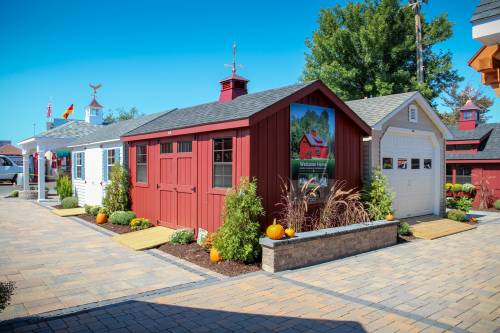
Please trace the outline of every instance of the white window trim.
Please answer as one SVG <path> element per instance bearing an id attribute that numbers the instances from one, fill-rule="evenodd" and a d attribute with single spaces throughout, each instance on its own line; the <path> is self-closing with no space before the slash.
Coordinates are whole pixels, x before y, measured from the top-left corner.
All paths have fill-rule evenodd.
<path id="1" fill-rule="evenodd" d="M 414 104 L 410 104 L 408 108 L 408 121 L 414 123 L 418 123 L 418 107 Z"/>
<path id="2" fill-rule="evenodd" d="M 75 166 L 75 176 L 74 174 L 75 179 L 79 180 L 83 180 L 85 179 L 81 176 L 84 175 L 84 171 L 83 169 L 85 166 L 83 161 L 84 159 L 85 158 L 80 158 L 80 163 L 82 164 L 77 164 L 79 154 L 82 157 L 85 152 L 83 151 L 78 151 L 76 152 L 75 153 L 75 162 L 74 160 Z M 77 173 L 78 167 L 82 168 L 80 178 L 78 175 L 78 171 Z"/>

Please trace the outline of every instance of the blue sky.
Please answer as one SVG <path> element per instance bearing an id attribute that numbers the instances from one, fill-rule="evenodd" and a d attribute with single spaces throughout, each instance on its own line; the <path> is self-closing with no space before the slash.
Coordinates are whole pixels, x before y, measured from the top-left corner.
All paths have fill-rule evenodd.
<path id="1" fill-rule="evenodd" d="M 231 62 L 231 46 L 233 41 L 238 42 L 238 61 L 246 66 L 238 73 L 250 79 L 249 90 L 256 91 L 291 84 L 299 79 L 304 64 L 305 40 L 315 28 L 320 8 L 346 1 L 316 0 L 232 2 L 227 1 L 116 1 L 65 1 L 59 0 L 45 1 L 28 0 L 24 1 L 1 1 L 0 7 L 0 139 L 9 139 L 16 143 L 33 134 L 33 122 L 38 132 L 45 128 L 45 113 L 48 100 L 52 98 L 54 114 L 59 117 L 70 104 L 75 104 L 74 118 L 83 119 L 83 108 L 89 103 L 91 94 L 89 83 L 102 83 L 103 87 L 98 93 L 98 101 L 108 109 L 137 107 L 144 114 L 211 101 L 217 99 L 219 88 L 218 81 L 230 72 L 223 65 Z M 429 17 L 448 11 L 450 20 L 455 22 L 453 38 L 439 46 L 444 49 L 452 49 L 455 67 L 465 79 L 464 84 L 468 82 L 480 86 L 480 75 L 468 67 L 466 62 L 481 45 L 472 39 L 469 20 L 477 0 L 459 1 L 432 0 L 423 9 Z M 492 110 L 492 121 L 500 121 L 498 98 Z M 494 97 L 494 91 L 484 86 L 483 91 Z"/>

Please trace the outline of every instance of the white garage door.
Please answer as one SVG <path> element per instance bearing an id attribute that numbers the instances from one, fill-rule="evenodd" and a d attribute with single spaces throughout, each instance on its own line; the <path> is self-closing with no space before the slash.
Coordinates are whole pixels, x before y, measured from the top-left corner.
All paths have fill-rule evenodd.
<path id="1" fill-rule="evenodd" d="M 397 217 L 401 218 L 429 214 L 439 214 L 439 177 L 440 155 L 435 136 L 432 132 L 389 129 L 381 140 L 382 173 L 387 176 L 389 184 L 395 194 L 395 198 L 393 202 L 393 208 Z"/>

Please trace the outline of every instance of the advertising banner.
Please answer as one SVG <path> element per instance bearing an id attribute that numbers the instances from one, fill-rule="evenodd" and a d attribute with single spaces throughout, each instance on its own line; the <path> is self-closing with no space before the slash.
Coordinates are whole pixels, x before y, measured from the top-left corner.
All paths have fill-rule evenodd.
<path id="1" fill-rule="evenodd" d="M 298 189 L 305 183 L 309 181 L 311 189 L 319 186 L 316 201 L 319 202 L 325 200 L 332 185 L 334 180 L 335 158 L 335 116 L 334 109 L 323 107 L 301 104 L 291 104 L 290 109 L 290 136 L 291 180 L 295 188 Z"/>

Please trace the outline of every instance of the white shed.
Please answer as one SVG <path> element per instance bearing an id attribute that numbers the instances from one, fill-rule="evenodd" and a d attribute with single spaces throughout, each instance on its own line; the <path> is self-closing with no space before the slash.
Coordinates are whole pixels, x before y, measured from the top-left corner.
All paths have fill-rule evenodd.
<path id="1" fill-rule="evenodd" d="M 367 123 L 372 127 L 372 136 L 364 141 L 364 179 L 368 180 L 372 169 L 377 166 L 381 168 L 383 174 L 387 176 L 389 184 L 396 195 L 392 205 L 397 217 L 401 218 L 431 214 L 440 215 L 444 214 L 445 206 L 445 195 L 444 191 L 445 175 L 445 140 L 450 139 L 452 135 L 434 110 L 423 96 L 418 91 L 350 101 L 345 103 Z"/>

